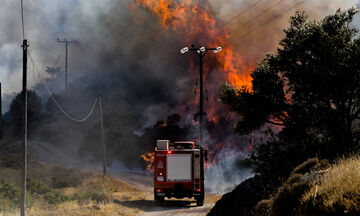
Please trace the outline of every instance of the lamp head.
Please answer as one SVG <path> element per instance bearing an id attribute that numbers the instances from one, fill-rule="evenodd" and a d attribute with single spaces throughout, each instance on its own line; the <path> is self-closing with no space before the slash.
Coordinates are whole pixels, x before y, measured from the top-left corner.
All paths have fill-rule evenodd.
<path id="1" fill-rule="evenodd" d="M 183 48 L 179 51 L 183 54 L 189 51 L 189 48 L 187 47 L 185 47 Z"/>

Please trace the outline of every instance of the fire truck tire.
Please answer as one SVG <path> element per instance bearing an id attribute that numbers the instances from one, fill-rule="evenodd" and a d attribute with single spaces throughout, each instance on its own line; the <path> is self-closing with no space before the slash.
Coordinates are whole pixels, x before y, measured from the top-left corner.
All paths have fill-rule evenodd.
<path id="1" fill-rule="evenodd" d="M 204 199 L 198 199 L 196 200 L 197 206 L 203 206 L 204 204 Z"/>

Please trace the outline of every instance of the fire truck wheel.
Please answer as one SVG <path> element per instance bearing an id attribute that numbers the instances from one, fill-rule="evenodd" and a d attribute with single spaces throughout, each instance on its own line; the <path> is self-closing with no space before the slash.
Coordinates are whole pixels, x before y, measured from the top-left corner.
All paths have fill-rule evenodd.
<path id="1" fill-rule="evenodd" d="M 197 206 L 203 206 L 204 202 L 204 200 L 202 199 L 198 199 L 196 200 Z"/>

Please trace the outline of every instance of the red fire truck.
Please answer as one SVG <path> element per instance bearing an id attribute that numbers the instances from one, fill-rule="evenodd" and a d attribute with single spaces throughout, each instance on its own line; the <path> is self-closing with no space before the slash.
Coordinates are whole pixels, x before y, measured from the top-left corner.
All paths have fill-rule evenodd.
<path id="1" fill-rule="evenodd" d="M 154 197 L 156 204 L 161 205 L 165 197 L 169 198 L 174 197 L 179 199 L 187 197 L 190 198 L 195 197 L 198 206 L 202 206 L 204 201 L 204 163 L 207 159 L 207 152 L 203 147 L 196 145 L 194 141 L 175 142 L 171 142 L 168 140 L 157 140 L 157 144 L 155 148 L 154 173 Z"/>

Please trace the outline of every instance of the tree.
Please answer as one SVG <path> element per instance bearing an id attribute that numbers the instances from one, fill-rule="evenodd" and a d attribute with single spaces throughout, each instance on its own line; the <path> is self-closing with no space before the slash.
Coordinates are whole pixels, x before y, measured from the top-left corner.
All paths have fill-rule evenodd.
<path id="1" fill-rule="evenodd" d="M 285 176 L 297 164 L 310 157 L 315 156 L 332 159 L 359 150 L 360 79 L 360 39 L 356 36 L 357 30 L 351 27 L 351 22 L 357 11 L 353 8 L 346 11 L 339 10 L 333 15 L 329 15 L 321 21 L 309 21 L 305 13 L 297 12 L 290 20 L 290 27 L 284 31 L 286 36 L 281 40 L 276 54 L 269 54 L 261 61 L 257 65 L 251 75 L 253 79 L 251 90 L 245 89 L 237 89 L 227 84 L 222 84 L 222 94 L 220 99 L 233 111 L 239 113 L 240 118 L 235 128 L 238 133 L 245 134 L 264 125 L 277 125 L 283 128 L 276 138 L 258 146 L 252 157 L 256 164 L 256 171 L 266 175 Z"/>
<path id="2" fill-rule="evenodd" d="M 37 95 L 35 91 L 28 90 L 30 91 L 27 92 L 28 98 L 28 106 L 27 110 L 28 114 L 28 128 L 29 132 L 33 131 L 38 125 L 40 123 L 43 116 L 43 105 L 42 105 L 40 97 Z M 14 131 L 12 132 L 16 135 L 22 134 L 23 120 L 22 122 L 23 116 L 23 112 L 22 93 L 18 93 L 12 101 L 10 105 L 10 110 L 9 110 L 11 118 L 11 123 L 13 126 Z"/>

